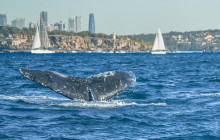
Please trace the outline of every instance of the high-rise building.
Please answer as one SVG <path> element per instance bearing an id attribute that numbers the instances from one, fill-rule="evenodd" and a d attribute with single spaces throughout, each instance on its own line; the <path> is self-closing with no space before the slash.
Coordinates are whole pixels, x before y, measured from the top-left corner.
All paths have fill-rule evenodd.
<path id="1" fill-rule="evenodd" d="M 68 21 L 68 23 L 69 31 L 72 32 L 74 31 L 74 27 L 75 23 L 74 25 L 74 19 L 73 18 L 69 18 Z"/>
<path id="2" fill-rule="evenodd" d="M 81 32 L 81 16 L 77 16 L 75 17 L 76 27 L 76 32 Z"/>
<path id="3" fill-rule="evenodd" d="M 62 21 L 56 23 L 53 25 L 58 27 L 58 30 L 63 31 L 65 28 L 65 23 L 64 25 Z"/>
<path id="4" fill-rule="evenodd" d="M 58 28 L 58 26 L 54 26 L 54 24 L 49 24 L 48 27 L 48 31 L 60 30 Z"/>
<path id="5" fill-rule="evenodd" d="M 29 28 L 35 28 L 36 26 L 34 22 L 30 22 L 29 24 Z"/>
<path id="6" fill-rule="evenodd" d="M 41 15 L 45 24 L 46 28 L 48 27 L 48 15 L 47 11 L 43 11 L 42 10 Z"/>
<path id="7" fill-rule="evenodd" d="M 13 27 L 17 27 L 17 28 L 21 29 L 25 27 L 25 18 L 17 18 L 12 21 L 12 25 Z"/>
<path id="8" fill-rule="evenodd" d="M 92 33 L 95 33 L 95 23 L 94 14 L 92 12 L 89 16 L 89 30 L 88 31 Z"/>
<path id="9" fill-rule="evenodd" d="M 7 21 L 6 14 L 0 14 L 0 26 L 6 26 L 7 25 Z"/>

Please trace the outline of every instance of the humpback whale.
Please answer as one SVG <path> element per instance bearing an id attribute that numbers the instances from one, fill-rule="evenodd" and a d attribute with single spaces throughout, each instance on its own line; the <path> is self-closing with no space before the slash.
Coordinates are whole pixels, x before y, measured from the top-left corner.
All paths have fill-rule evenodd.
<path id="1" fill-rule="evenodd" d="M 24 77 L 25 77 L 58 93 L 70 99 L 74 100 L 95 101 L 104 101 L 110 99 L 115 96 L 128 87 L 135 84 L 136 80 L 136 78 L 133 72 L 111 71 L 106 72 L 91 76 L 84 79 L 80 77 L 75 77 L 56 72 L 51 71 L 39 70 L 26 70 L 22 68 L 21 67 L 20 72 Z"/>

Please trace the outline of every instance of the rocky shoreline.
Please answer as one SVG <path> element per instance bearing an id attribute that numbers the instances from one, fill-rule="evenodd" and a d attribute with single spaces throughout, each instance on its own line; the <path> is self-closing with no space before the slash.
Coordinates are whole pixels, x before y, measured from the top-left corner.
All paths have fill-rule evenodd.
<path id="1" fill-rule="evenodd" d="M 120 37 L 120 39 L 113 40 L 111 39 L 92 37 L 70 36 L 72 35 L 49 35 L 51 46 L 49 49 L 53 50 L 56 52 L 117 52 L 122 53 L 124 52 L 129 53 L 140 52 L 145 52 L 149 51 L 152 47 L 147 43 L 133 40 L 128 37 Z M 3 52 L 30 52 L 32 47 L 32 44 L 34 36 L 32 34 L 31 36 L 25 35 L 14 35 L 10 34 L 6 37 L 2 35 L 0 35 L 0 51 Z"/>

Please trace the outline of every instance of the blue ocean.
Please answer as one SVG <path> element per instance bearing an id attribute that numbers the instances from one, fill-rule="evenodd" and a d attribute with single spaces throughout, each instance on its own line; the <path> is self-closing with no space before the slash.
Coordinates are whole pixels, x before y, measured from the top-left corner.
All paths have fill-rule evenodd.
<path id="1" fill-rule="evenodd" d="M 82 140 L 93 139 L 97 140 L 110 139 L 131 139 L 135 140 L 156 139 L 220 139 L 220 53 L 202 54 L 170 54 L 162 55 L 140 54 L 104 54 L 68 53 L 46 54 L 14 53 L 0 53 L 0 139 L 78 139 Z M 136 77 L 136 84 L 128 88 L 115 97 L 108 101 L 96 102 L 85 102 L 73 101 L 51 90 L 33 82 L 22 76 L 19 71 L 19 68 L 33 69 L 54 71 L 68 75 L 85 78 L 89 76 L 113 70 L 128 71 L 132 71 Z"/>

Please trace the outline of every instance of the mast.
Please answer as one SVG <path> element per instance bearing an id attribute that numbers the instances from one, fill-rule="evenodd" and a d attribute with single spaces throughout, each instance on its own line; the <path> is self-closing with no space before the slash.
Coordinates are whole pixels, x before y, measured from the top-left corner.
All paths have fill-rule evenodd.
<path id="1" fill-rule="evenodd" d="M 42 14 L 40 14 L 40 36 L 41 46 L 42 48 L 46 48 L 50 47 L 50 44 L 47 32 L 44 21 L 43 22 Z"/>

